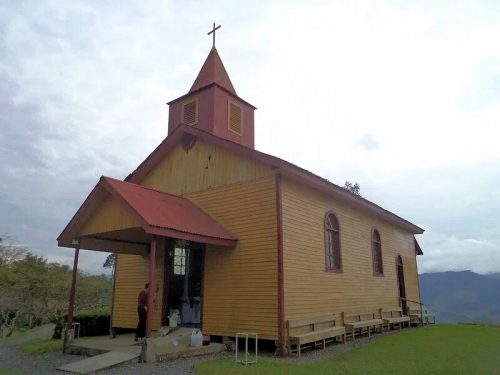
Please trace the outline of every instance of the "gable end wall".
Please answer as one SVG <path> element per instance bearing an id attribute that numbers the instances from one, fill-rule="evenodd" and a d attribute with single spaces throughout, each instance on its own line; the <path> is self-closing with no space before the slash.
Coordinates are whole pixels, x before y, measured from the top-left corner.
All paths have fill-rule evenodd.
<path id="1" fill-rule="evenodd" d="M 194 146 L 188 150 L 184 149 L 181 145 L 177 145 L 141 182 L 143 186 L 178 195 L 182 195 L 251 180 L 273 174 L 272 168 L 268 165 L 252 159 L 239 155 L 215 145 L 207 143 L 198 139 Z"/>

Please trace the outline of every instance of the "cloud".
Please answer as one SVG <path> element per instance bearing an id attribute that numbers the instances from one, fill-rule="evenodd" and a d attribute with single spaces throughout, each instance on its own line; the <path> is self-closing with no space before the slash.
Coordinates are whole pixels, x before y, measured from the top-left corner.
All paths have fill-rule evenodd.
<path id="1" fill-rule="evenodd" d="M 419 272 L 423 273 L 428 272 L 437 272 L 445 270 L 453 271 L 470 270 L 477 273 L 484 274 L 496 272 L 500 269 L 500 244 L 492 242 L 488 240 L 469 238 L 460 238 L 455 235 L 448 236 L 441 233 L 435 232 L 428 227 L 425 234 L 420 241 L 422 248 L 426 248 L 430 251 L 424 251 L 424 257 L 418 257 Z"/>
<path id="2" fill-rule="evenodd" d="M 359 141 L 359 144 L 365 149 L 369 151 L 369 150 L 373 150 L 379 148 L 379 145 L 377 141 L 373 135 L 369 134 L 364 134 Z"/>
<path id="3" fill-rule="evenodd" d="M 97 252 L 95 251 L 81 250 L 79 254 L 78 269 L 88 273 L 97 274 L 104 274 L 111 275 L 111 269 L 102 267 L 109 253 Z M 74 251 L 69 251 L 69 249 L 57 249 L 49 254 L 41 253 L 41 255 L 48 259 L 49 262 L 55 262 L 66 265 L 72 268 L 74 263 Z"/>
<path id="4" fill-rule="evenodd" d="M 500 243 L 498 221 L 500 170 L 499 128 L 500 108 L 500 31 L 497 3 L 330 1 L 277 1 L 253 6 L 224 1 L 190 3 L 169 1 L 107 3 L 41 1 L 26 6 L 23 2 L 5 2 L 0 7 L 0 157 L 2 161 L 0 185 L 0 227 L 37 252 L 72 264 L 72 249 L 56 249 L 55 239 L 102 174 L 123 179 L 167 136 L 167 102 L 187 92 L 210 48 L 207 17 L 223 24 L 217 40 L 218 49 L 240 97 L 256 105 L 256 148 L 288 160 L 335 182 L 358 181 L 362 195 L 414 222 L 433 229 L 420 238 L 425 255 L 420 259 L 422 269 L 445 270 L 465 263 L 448 264 L 457 246 L 464 255 L 480 251 L 489 259 Z M 82 267 L 101 273 L 101 260 L 82 257 Z M 484 270 L 482 259 L 471 258 L 472 269 Z"/>

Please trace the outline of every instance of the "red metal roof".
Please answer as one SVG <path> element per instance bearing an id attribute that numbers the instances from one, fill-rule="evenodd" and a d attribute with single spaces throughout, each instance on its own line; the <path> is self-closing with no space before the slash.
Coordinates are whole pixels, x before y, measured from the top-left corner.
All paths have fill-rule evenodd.
<path id="1" fill-rule="evenodd" d="M 147 233 L 195 241 L 205 243 L 232 246 L 236 244 L 237 239 L 228 232 L 219 224 L 195 204 L 186 198 L 161 192 L 131 183 L 103 176 L 101 181 L 111 194 L 129 208 L 138 218 Z"/>
<path id="2" fill-rule="evenodd" d="M 224 88 L 233 94 L 237 95 L 231 81 L 219 55 L 216 48 L 213 46 L 203 65 L 189 92 L 190 93 L 214 83 Z"/>
<path id="3" fill-rule="evenodd" d="M 188 240 L 203 243 L 231 247 L 236 245 L 237 239 L 226 230 L 199 207 L 186 198 L 162 192 L 131 183 L 103 176 L 102 177 L 79 209 L 75 214 L 58 238 L 59 246 L 72 247 L 71 239 L 78 236 L 79 229 L 90 218 L 93 211 L 102 204 L 107 192 L 137 220 L 144 232 L 148 234 Z"/>

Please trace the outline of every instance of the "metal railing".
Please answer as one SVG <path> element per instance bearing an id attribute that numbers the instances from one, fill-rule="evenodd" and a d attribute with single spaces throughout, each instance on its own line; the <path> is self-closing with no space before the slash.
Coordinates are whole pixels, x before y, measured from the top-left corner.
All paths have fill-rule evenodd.
<path id="1" fill-rule="evenodd" d="M 419 301 L 414 301 L 403 297 L 399 297 L 400 299 L 400 301 L 401 305 L 403 301 L 407 302 L 414 303 L 418 304 L 420 307 L 420 325 L 423 326 L 424 326 L 424 320 L 423 307 L 425 304 Z M 409 317 L 409 311 L 406 311 L 406 313 Z M 406 306 L 408 310 L 409 310 L 409 306 Z M 405 313 L 404 310 L 403 313 Z"/>

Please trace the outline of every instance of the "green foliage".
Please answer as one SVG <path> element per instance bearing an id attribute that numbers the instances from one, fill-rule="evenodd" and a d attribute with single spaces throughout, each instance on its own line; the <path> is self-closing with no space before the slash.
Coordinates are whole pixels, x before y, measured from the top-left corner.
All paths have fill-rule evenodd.
<path id="1" fill-rule="evenodd" d="M 25 325 L 31 328 L 45 322 L 52 322 L 56 324 L 54 337 L 60 337 L 67 309 L 72 277 L 72 271 L 68 266 L 57 263 L 50 263 L 43 257 L 34 255 L 23 249 L 6 242 L 3 238 L 0 242 L 0 336 L 5 336 L 11 334 L 15 324 L 20 325 Z M 104 275 L 89 275 L 78 271 L 75 301 L 75 310 L 99 307 L 109 307 L 111 301 L 112 285 L 108 277 Z"/>
<path id="2" fill-rule="evenodd" d="M 114 269 L 116 262 L 116 253 L 112 253 L 108 255 L 103 265 L 104 268 L 110 268 L 114 270 Z"/>
<path id="3" fill-rule="evenodd" d="M 24 354 L 32 356 L 40 355 L 57 351 L 62 351 L 63 340 L 55 340 L 49 337 L 44 338 L 40 338 L 24 343 L 20 345 L 20 349 Z"/>
<path id="4" fill-rule="evenodd" d="M 101 307 L 97 307 L 90 309 L 86 309 L 78 310 L 76 314 L 79 317 L 87 317 L 101 315 L 109 315 L 111 314 L 111 310 L 109 306 L 99 306 Z"/>
<path id="5" fill-rule="evenodd" d="M 360 191 L 360 187 L 358 183 L 356 181 L 353 185 L 351 182 L 347 181 L 346 181 L 344 185 L 344 188 L 352 193 L 356 195 L 361 196 Z"/>
<path id="6" fill-rule="evenodd" d="M 75 314 L 73 321 L 80 323 L 80 337 L 91 336 L 95 336 L 108 335 L 110 332 L 110 310 L 107 308 L 100 308 L 80 311 Z"/>
<path id="7" fill-rule="evenodd" d="M 259 360 L 256 365 L 244 366 L 230 359 L 202 363 L 195 366 L 196 372 L 201 375 L 220 374 L 299 374 L 307 375 L 314 374 L 347 374 L 351 375 L 390 374 L 487 374 L 500 374 L 499 368 L 500 342 L 500 329 L 487 326 L 457 325 L 438 325 L 419 329 L 406 330 L 401 334 L 386 337 L 367 345 L 334 356 L 325 360 L 305 365 L 296 365 L 283 363 L 270 360 Z"/>

